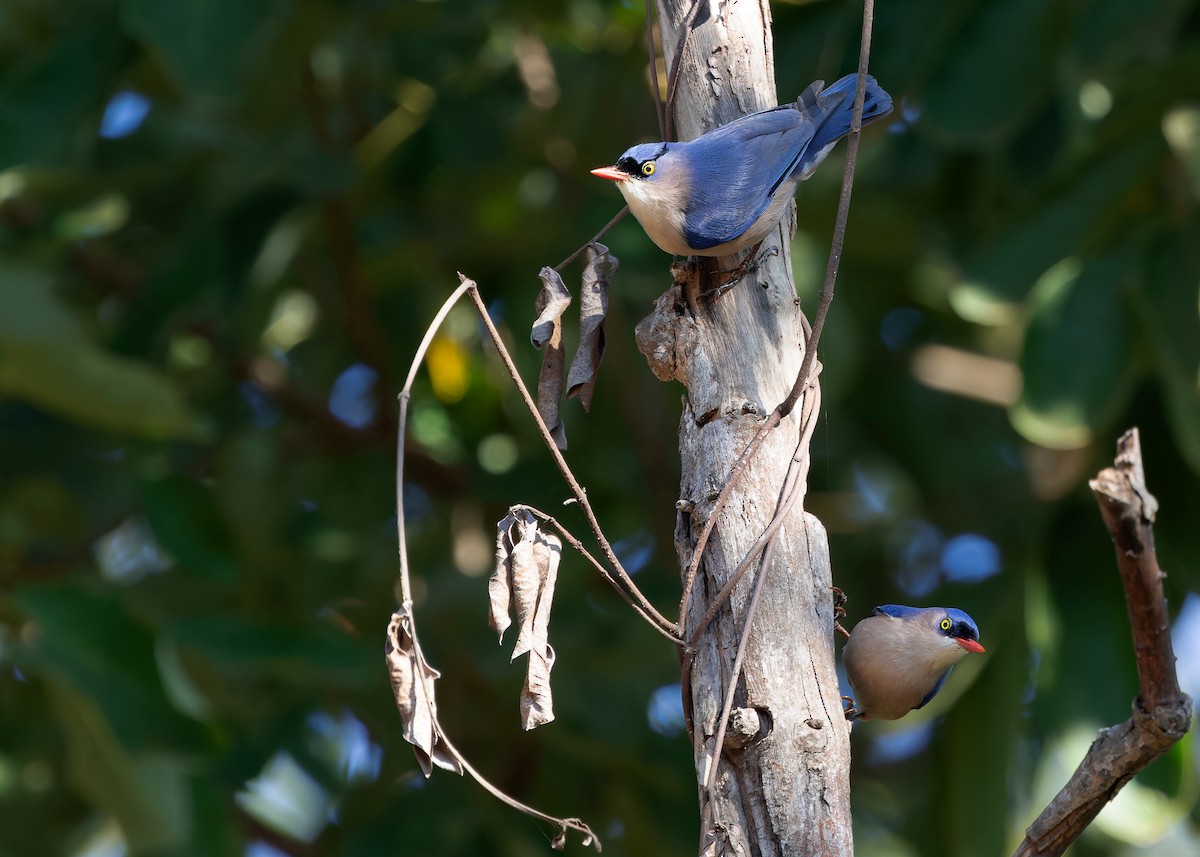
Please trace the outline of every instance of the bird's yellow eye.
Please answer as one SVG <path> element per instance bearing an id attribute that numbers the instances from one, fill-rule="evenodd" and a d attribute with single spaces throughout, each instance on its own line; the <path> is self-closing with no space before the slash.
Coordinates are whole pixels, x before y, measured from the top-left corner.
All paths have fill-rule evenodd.
<path id="1" fill-rule="evenodd" d="M 655 164 L 652 162 L 646 162 L 641 166 L 641 171 L 646 177 L 653 175 L 655 171 Z"/>
<path id="2" fill-rule="evenodd" d="M 949 631 L 952 625 L 951 621 L 948 617 L 941 619 L 940 626 L 943 631 Z"/>

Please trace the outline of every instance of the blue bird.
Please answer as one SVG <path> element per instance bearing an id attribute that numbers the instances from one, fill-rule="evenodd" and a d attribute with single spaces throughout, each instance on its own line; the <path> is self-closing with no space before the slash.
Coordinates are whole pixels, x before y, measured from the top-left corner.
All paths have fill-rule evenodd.
<path id="1" fill-rule="evenodd" d="M 843 660 L 849 680 L 855 694 L 855 710 L 847 714 L 853 719 L 896 720 L 928 703 L 942 688 L 953 666 L 969 653 L 981 653 L 986 650 L 979 642 L 979 631 L 973 619 L 962 610 L 941 607 L 919 608 L 897 605 L 883 605 L 875 608 L 870 615 L 855 626 L 844 648 Z"/>
<path id="2" fill-rule="evenodd" d="M 616 182 L 632 212 L 653 242 L 666 252 L 678 255 L 726 256 L 759 243 L 773 229 L 794 194 L 798 182 L 808 178 L 834 145 L 850 131 L 857 74 L 850 74 L 824 90 L 822 80 L 812 83 L 796 102 L 742 117 L 688 142 L 639 144 L 627 150 L 613 166 L 594 169 L 591 174 Z M 891 97 L 868 75 L 862 119 L 864 125 L 888 115 L 892 108 Z"/>

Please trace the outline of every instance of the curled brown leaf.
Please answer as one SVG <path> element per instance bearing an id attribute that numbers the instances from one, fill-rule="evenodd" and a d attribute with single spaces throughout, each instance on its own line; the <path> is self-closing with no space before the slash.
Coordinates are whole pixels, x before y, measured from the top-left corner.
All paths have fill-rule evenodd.
<path id="1" fill-rule="evenodd" d="M 563 351 L 561 317 L 570 303 L 571 297 L 560 275 L 550 267 L 543 267 L 539 275 L 543 285 L 535 301 L 535 310 L 538 314 L 531 331 L 531 341 L 534 347 L 544 352 L 538 383 L 538 411 L 549 430 L 557 446 L 561 449 L 567 449 L 566 433 L 559 414 L 559 400 L 564 382 L 565 355 Z"/>
<path id="2" fill-rule="evenodd" d="M 437 717 L 434 696 L 434 682 L 441 674 L 427 664 L 417 644 L 410 616 L 401 610 L 393 613 L 387 629 L 385 653 L 391 684 L 403 725 L 403 736 L 412 746 L 426 778 L 431 775 L 433 765 L 462 774 L 463 767 L 456 755 L 444 746 Z"/>
<path id="3" fill-rule="evenodd" d="M 594 242 L 588 245 L 586 253 L 587 262 L 582 276 L 580 303 L 580 342 L 567 375 L 567 398 L 578 398 L 585 411 L 590 410 L 594 390 L 597 371 L 605 350 L 605 338 L 604 323 L 607 315 L 609 285 L 620 264 L 605 245 Z"/>

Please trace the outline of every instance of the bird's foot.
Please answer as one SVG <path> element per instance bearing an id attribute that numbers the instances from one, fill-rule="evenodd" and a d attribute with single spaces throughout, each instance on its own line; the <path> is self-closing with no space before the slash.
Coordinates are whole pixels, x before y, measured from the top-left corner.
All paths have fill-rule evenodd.
<path id="1" fill-rule="evenodd" d="M 853 697 L 847 696 L 842 696 L 841 698 L 844 704 L 843 712 L 846 719 L 852 721 L 858 718 L 859 713 L 856 707 L 856 702 Z"/>
<path id="2" fill-rule="evenodd" d="M 722 295 L 734 287 L 749 274 L 758 268 L 767 259 L 779 253 L 778 247 L 772 245 L 759 253 L 762 243 L 761 241 L 735 268 L 716 271 L 713 275 L 730 275 L 729 279 L 706 290 L 704 295 L 711 298 L 713 302 L 720 299 Z"/>
<path id="3" fill-rule="evenodd" d="M 840 588 L 835 586 L 831 586 L 833 593 L 833 603 L 834 629 L 844 637 L 849 640 L 850 634 L 841 624 L 839 620 L 846 616 L 845 605 L 849 599 Z"/>
<path id="4" fill-rule="evenodd" d="M 847 615 L 845 609 L 848 599 L 843 590 L 836 586 L 830 586 L 833 593 L 833 606 L 835 619 L 843 618 Z"/>

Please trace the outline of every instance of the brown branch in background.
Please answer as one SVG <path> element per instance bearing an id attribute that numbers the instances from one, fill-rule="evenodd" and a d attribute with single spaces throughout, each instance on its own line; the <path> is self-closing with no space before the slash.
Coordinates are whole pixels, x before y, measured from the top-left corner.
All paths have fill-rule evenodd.
<path id="1" fill-rule="evenodd" d="M 837 212 L 825 278 L 821 289 L 819 303 L 806 344 L 802 364 L 790 393 L 771 413 L 735 462 L 700 532 L 686 577 L 679 609 L 678 629 L 681 636 L 686 636 L 685 619 L 695 580 L 703 553 L 720 512 L 728 502 L 738 478 L 761 446 L 767 434 L 789 415 L 810 381 L 817 347 L 834 293 L 843 248 L 860 137 L 873 22 L 873 0 L 864 0 L 863 19 L 857 81 L 850 132 L 847 138 L 847 153 Z"/>
<path id="2" fill-rule="evenodd" d="M 352 218 L 344 195 L 331 195 L 321 200 L 321 213 L 337 278 L 338 288 L 344 302 L 345 324 L 349 338 L 356 346 L 363 360 L 379 373 L 379 382 L 376 386 L 376 398 L 380 413 L 390 412 L 389 390 L 395 390 L 395 380 L 392 376 L 388 334 L 373 311 L 370 285 L 361 265 Z M 324 103 L 310 62 L 306 59 L 301 65 L 301 91 L 313 138 L 324 149 L 335 150 L 338 146 L 329 130 Z"/>
<path id="3" fill-rule="evenodd" d="M 1170 634 L 1169 616 L 1162 586 L 1164 574 L 1157 564 L 1152 528 L 1158 504 L 1146 487 L 1138 430 L 1133 428 L 1120 438 L 1114 467 L 1103 469 L 1089 484 L 1099 504 L 1101 515 L 1114 543 L 1132 631 L 1141 694 L 1134 700 L 1132 717 L 1124 723 L 1102 730 L 1071 778 L 1029 828 L 1013 857 L 1050 857 L 1064 853 L 1105 806 L 1136 773 L 1167 752 L 1191 728 L 1192 700 L 1179 689 Z"/>

